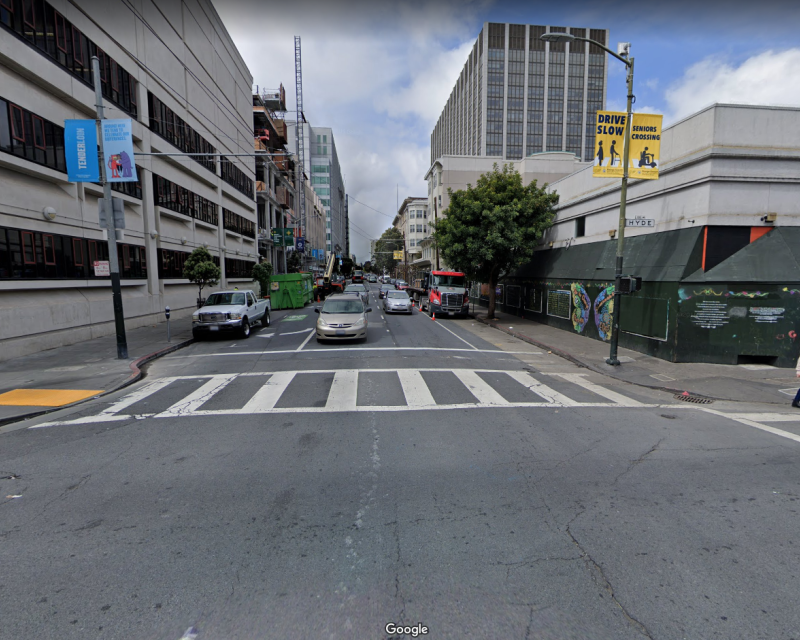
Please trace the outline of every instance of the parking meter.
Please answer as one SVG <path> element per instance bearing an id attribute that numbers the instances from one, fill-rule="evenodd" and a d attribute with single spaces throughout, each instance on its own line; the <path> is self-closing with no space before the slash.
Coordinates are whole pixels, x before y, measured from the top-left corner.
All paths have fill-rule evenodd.
<path id="1" fill-rule="evenodd" d="M 165 314 L 167 322 L 168 340 L 168 342 L 171 342 L 170 318 L 170 307 L 166 305 L 165 310 Z"/>

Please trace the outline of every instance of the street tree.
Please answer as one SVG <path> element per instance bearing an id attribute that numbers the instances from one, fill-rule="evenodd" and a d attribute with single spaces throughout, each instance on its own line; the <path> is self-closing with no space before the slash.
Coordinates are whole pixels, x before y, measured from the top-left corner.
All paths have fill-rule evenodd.
<path id="1" fill-rule="evenodd" d="M 252 277 L 254 281 L 259 283 L 260 287 L 261 296 L 266 297 L 270 292 L 270 288 L 271 276 L 273 272 L 273 267 L 271 263 L 267 262 L 254 264 L 252 271 Z"/>
<path id="2" fill-rule="evenodd" d="M 404 247 L 403 243 L 404 241 L 402 233 L 393 226 L 384 231 L 380 238 L 376 241 L 375 248 L 374 262 L 377 273 L 394 273 L 395 266 L 400 261 L 393 259 L 393 251 L 401 251 Z"/>
<path id="3" fill-rule="evenodd" d="M 303 262 L 302 257 L 299 252 L 295 250 L 290 252 L 287 261 L 287 273 L 299 273 L 303 266 Z"/>
<path id="4" fill-rule="evenodd" d="M 213 262 L 213 257 L 207 248 L 201 246 L 196 248 L 185 261 L 183 269 L 183 276 L 188 279 L 191 283 L 197 284 L 199 288 L 198 300 L 202 300 L 202 291 L 205 286 L 212 287 L 218 285 L 221 275 L 221 268 Z"/>
<path id="5" fill-rule="evenodd" d="M 464 272 L 468 278 L 489 284 L 489 303 L 487 317 L 492 320 L 495 316 L 496 288 L 499 280 L 532 259 L 538 241 L 546 229 L 552 225 L 555 214 L 553 208 L 558 203 L 559 195 L 538 187 L 535 180 L 527 186 L 523 185 L 521 175 L 510 165 L 504 165 L 501 170 L 495 163 L 493 171 L 481 175 L 474 187 L 469 183 L 466 190 L 448 191 L 450 204 L 443 217 L 436 222 L 433 237 L 445 262 L 452 268 Z"/>

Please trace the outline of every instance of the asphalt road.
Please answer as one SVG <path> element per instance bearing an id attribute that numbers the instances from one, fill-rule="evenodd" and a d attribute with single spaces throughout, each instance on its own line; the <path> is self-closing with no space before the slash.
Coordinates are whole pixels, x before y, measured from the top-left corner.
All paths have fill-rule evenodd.
<path id="1" fill-rule="evenodd" d="M 144 381 L 115 395 L 33 421 L 0 435 L 0 639 L 113 639 L 387 638 L 386 623 L 426 626 L 426 638 L 613 639 L 737 638 L 798 639 L 800 443 L 731 419 L 737 406 L 719 404 L 712 414 L 657 392 L 607 379 L 470 320 L 432 320 L 420 314 L 384 317 L 374 294 L 367 343 L 317 345 L 310 332 L 317 317 L 312 308 L 274 314 L 272 327 L 256 329 L 248 340 L 222 339 L 199 343 L 153 363 Z"/>

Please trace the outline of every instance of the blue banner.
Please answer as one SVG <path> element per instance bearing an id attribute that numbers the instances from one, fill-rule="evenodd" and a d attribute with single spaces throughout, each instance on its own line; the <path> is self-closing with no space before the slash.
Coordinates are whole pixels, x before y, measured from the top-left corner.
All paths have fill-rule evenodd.
<path id="1" fill-rule="evenodd" d="M 100 182 L 99 168 L 96 123 L 94 120 L 65 120 L 65 152 L 69 182 Z"/>
<path id="2" fill-rule="evenodd" d="M 134 182 L 138 181 L 134 158 L 131 124 L 131 119 L 110 119 L 102 121 L 102 129 L 104 152 L 104 160 L 106 168 L 106 181 L 111 182 Z"/>
<path id="3" fill-rule="evenodd" d="M 300 252 L 304 252 L 305 250 L 305 241 L 304 237 L 300 236 L 302 237 L 297 237 L 295 243 L 296 249 Z"/>

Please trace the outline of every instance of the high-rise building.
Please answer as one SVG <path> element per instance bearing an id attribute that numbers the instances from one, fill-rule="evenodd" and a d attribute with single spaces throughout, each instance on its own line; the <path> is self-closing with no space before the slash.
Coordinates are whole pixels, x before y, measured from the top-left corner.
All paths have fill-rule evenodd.
<path id="1" fill-rule="evenodd" d="M 544 33 L 561 32 L 592 39 L 608 46 L 608 30 L 567 27 L 485 23 L 460 74 L 431 136 L 431 163 L 445 155 L 487 156 L 515 161 L 545 151 L 567 151 L 585 161 L 593 156 L 596 111 L 604 109 L 607 77 L 606 52 L 589 42 L 551 43 L 540 40 Z"/>
<path id="2" fill-rule="evenodd" d="M 325 211 L 326 221 L 326 244 L 324 248 L 328 251 L 347 256 L 347 223 L 345 190 L 332 129 L 325 127 L 315 127 L 305 121 L 303 124 L 305 173 L 313 189 L 321 199 Z M 296 154 L 296 137 L 290 133 L 288 140 L 290 150 Z M 295 127 L 296 123 L 289 123 L 289 127 Z"/>

